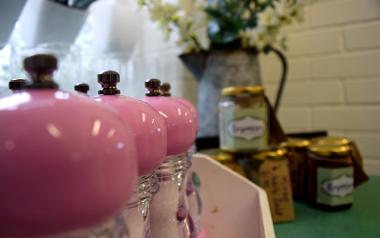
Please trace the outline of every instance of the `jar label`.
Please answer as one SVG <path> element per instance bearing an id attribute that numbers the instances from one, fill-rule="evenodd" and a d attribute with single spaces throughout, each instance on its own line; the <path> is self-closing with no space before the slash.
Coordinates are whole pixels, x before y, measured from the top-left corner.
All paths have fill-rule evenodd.
<path id="1" fill-rule="evenodd" d="M 353 193 L 354 189 L 353 174 L 353 167 L 341 168 L 323 168 L 321 167 L 317 169 L 317 181 L 318 185 L 317 190 L 317 203 L 333 206 L 335 206 L 347 204 L 351 204 L 353 201 Z"/>
<path id="2" fill-rule="evenodd" d="M 263 121 L 252 117 L 247 116 L 241 119 L 235 121 L 231 121 L 228 125 L 227 128 L 230 135 L 236 138 L 239 138 L 247 140 L 251 140 L 262 136 L 265 132 L 265 125 Z"/>
<path id="3" fill-rule="evenodd" d="M 259 185 L 265 190 L 267 194 L 271 212 L 273 221 L 278 222 L 289 221 L 294 220 L 295 217 L 293 199 L 292 194 L 291 181 L 289 173 L 288 162 L 287 160 L 265 160 L 261 166 L 259 170 Z"/>
<path id="4" fill-rule="evenodd" d="M 241 109 L 231 108 L 223 109 L 220 114 L 220 136 L 221 144 L 222 148 L 233 150 L 245 150 L 262 149 L 266 148 L 267 144 L 268 137 L 267 126 L 268 117 L 266 107 L 259 107 L 261 108 L 247 109 Z"/>

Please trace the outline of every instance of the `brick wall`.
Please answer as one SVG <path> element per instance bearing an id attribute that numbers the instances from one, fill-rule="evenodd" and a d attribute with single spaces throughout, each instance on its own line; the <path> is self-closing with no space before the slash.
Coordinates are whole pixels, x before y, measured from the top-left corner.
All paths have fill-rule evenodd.
<path id="1" fill-rule="evenodd" d="M 285 29 L 288 36 L 288 50 L 287 54 L 290 65 L 289 80 L 284 94 L 282 107 L 280 113 L 280 119 L 287 131 L 297 131 L 327 129 L 332 134 L 349 136 L 357 142 L 365 158 L 367 172 L 380 174 L 380 14 L 380 0 L 320 0 L 307 7 L 305 13 L 305 22 L 299 25 Z M 280 72 L 280 65 L 273 56 L 265 56 L 261 58 L 263 81 L 272 99 L 277 86 L 277 79 Z"/>
<path id="2" fill-rule="evenodd" d="M 380 174 L 380 0 L 313 0 L 313 4 L 307 7 L 305 11 L 305 22 L 285 30 L 288 36 L 288 49 L 287 54 L 290 65 L 289 77 L 283 99 L 283 103 L 280 112 L 280 119 L 287 132 L 293 132 L 326 129 L 333 135 L 345 135 L 354 139 L 358 144 L 365 158 L 365 165 L 368 172 L 372 174 Z M 161 78 L 172 83 L 174 94 L 181 95 L 196 102 L 196 82 L 182 66 L 177 57 L 179 51 L 175 47 L 174 41 L 168 43 L 163 40 L 159 31 L 147 20 L 145 24 L 145 35 L 138 49 L 135 59 L 147 59 L 142 63 L 138 64 L 140 69 L 135 70 L 136 79 L 142 80 L 153 75 Z M 263 81 L 269 95 L 272 100 L 276 89 L 280 73 L 280 64 L 274 55 L 261 56 L 261 64 Z M 143 91 L 142 87 L 135 91 L 134 96 L 141 96 Z"/>

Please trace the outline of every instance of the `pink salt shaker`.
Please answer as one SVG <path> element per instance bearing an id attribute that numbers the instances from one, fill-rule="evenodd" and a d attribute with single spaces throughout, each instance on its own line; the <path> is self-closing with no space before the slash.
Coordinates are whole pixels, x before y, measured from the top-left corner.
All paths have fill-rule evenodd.
<path id="1" fill-rule="evenodd" d="M 146 82 L 146 87 L 148 91 L 144 100 L 154 107 L 158 111 L 165 120 L 168 133 L 168 137 L 167 156 L 165 160 L 156 172 L 160 185 L 160 189 L 151 204 L 151 220 L 152 236 L 156 238 L 196 238 L 196 233 L 193 222 L 188 212 L 188 206 L 185 197 L 186 175 L 191 163 L 187 156 L 187 152 L 194 143 L 197 129 L 197 125 L 189 108 L 179 101 L 169 97 L 162 97 L 160 91 L 160 86 L 161 82 L 157 79 L 151 79 Z"/>
<path id="2" fill-rule="evenodd" d="M 95 101 L 101 102 L 105 103 L 115 109 L 123 120 L 131 129 L 136 144 L 139 175 L 146 175 L 154 171 L 163 161 L 166 155 L 167 139 L 167 134 L 165 121 L 157 111 L 150 105 L 143 101 L 120 95 L 120 91 L 117 87 L 117 83 L 120 82 L 120 77 L 118 73 L 114 71 L 106 71 L 98 75 L 98 81 L 102 86 L 103 89 L 99 91 L 100 96 L 95 97 Z"/>
<path id="3" fill-rule="evenodd" d="M 25 59 L 24 67 L 33 80 L 24 89 L 0 100 L 0 237 L 38 237 L 64 233 L 100 224 L 116 214 L 129 198 L 136 181 L 137 170 L 135 145 L 130 131 L 116 113 L 104 105 L 94 102 L 87 98 L 59 90 L 57 85 L 52 79 L 53 72 L 57 67 L 57 59 L 51 55 L 36 55 Z"/>
<path id="4" fill-rule="evenodd" d="M 202 207 L 199 190 L 200 188 L 194 185 L 193 181 L 193 177 L 198 175 L 194 172 L 190 167 L 187 172 L 185 180 L 186 192 L 187 207 L 189 216 L 192 220 L 194 224 L 194 229 L 196 234 L 201 234 L 201 213 Z M 198 115 L 196 107 L 190 102 L 183 98 L 179 97 L 172 96 L 170 92 L 171 87 L 169 83 L 162 83 L 160 88 L 162 96 L 168 97 L 181 103 L 188 107 L 194 120 L 196 124 L 198 130 Z M 193 156 L 196 151 L 195 144 L 187 152 L 187 156 L 186 156 L 190 163 L 192 163 Z"/>
<path id="5" fill-rule="evenodd" d="M 162 96 L 166 97 L 170 97 L 175 100 L 179 102 L 188 108 L 191 114 L 192 119 L 193 117 L 193 122 L 195 123 L 196 129 L 194 132 L 197 133 L 199 129 L 199 125 L 198 112 L 195 106 L 189 101 L 183 98 L 174 96 L 170 94 L 171 85 L 168 83 L 164 82 L 160 87 L 160 89 Z"/>
<path id="6" fill-rule="evenodd" d="M 145 98 L 142 99 L 153 107 L 159 112 L 166 122 L 168 142 L 167 145 L 167 156 L 172 155 L 177 155 L 185 153 L 194 143 L 196 136 L 198 126 L 190 109 L 182 103 L 167 97 L 162 97 L 160 91 L 160 86 L 161 82 L 157 79 L 151 79 L 145 83 L 148 90 Z"/>
<path id="7" fill-rule="evenodd" d="M 117 83 L 121 81 L 118 73 L 114 71 L 106 71 L 98 75 L 98 81 L 101 85 L 103 89 L 99 91 L 100 96 L 95 97 L 96 101 L 102 102 L 107 104 L 116 110 L 120 115 L 126 125 L 130 126 L 134 139 L 136 143 L 139 174 L 138 184 L 135 190 L 134 194 L 128 202 L 128 207 L 125 211 L 126 215 L 126 224 L 128 224 L 130 236 L 134 238 L 141 238 L 150 237 L 150 217 L 149 208 L 153 194 L 157 188 L 157 180 L 156 175 L 152 172 L 159 167 L 165 158 L 167 145 L 167 133 L 165 121 L 162 117 L 155 109 L 145 102 L 125 96 L 120 95 L 120 91 L 117 87 Z"/>

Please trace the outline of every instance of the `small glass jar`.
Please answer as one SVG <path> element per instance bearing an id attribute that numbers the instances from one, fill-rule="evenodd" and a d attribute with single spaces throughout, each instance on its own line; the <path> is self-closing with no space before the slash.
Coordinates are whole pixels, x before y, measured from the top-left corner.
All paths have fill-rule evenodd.
<path id="1" fill-rule="evenodd" d="M 308 147 L 311 143 L 307 140 L 294 138 L 292 138 L 287 141 L 281 144 L 281 147 L 286 148 L 287 150 L 286 156 L 288 160 L 289 164 L 289 168 L 292 186 L 292 190 L 294 198 L 302 200 L 305 196 L 306 181 L 307 177 L 306 178 L 305 173 L 307 162 L 307 157 Z"/>
<path id="2" fill-rule="evenodd" d="M 225 152 L 220 152 L 220 153 L 214 156 L 213 155 L 213 159 L 225 166 L 229 168 L 235 172 L 245 177 L 246 177 L 245 173 L 241 166 L 234 160 L 234 156 L 232 154 Z"/>
<path id="3" fill-rule="evenodd" d="M 264 88 L 261 86 L 248 86 L 244 87 L 230 87 L 222 89 L 222 97 L 219 106 L 219 114 L 220 124 L 219 128 L 220 132 L 220 145 L 223 150 L 233 152 L 242 152 L 259 151 L 267 148 L 268 144 L 269 130 L 268 121 L 268 107 L 264 95 Z"/>
<path id="4" fill-rule="evenodd" d="M 286 156 L 286 149 L 282 148 L 279 149 L 267 150 L 252 155 L 250 159 L 250 170 L 248 175 L 251 181 L 257 184 L 265 190 L 267 194 L 272 216 L 273 222 L 282 222 L 294 220 L 295 216 L 294 212 L 292 191 L 288 163 Z"/>
<path id="5" fill-rule="evenodd" d="M 325 145 L 336 145 L 343 146 L 350 145 L 352 142 L 349 138 L 340 136 L 328 136 L 324 137 L 318 137 L 312 140 L 313 145 L 314 144 Z"/>
<path id="6" fill-rule="evenodd" d="M 260 177 L 260 169 L 264 162 L 268 160 L 277 161 L 287 160 L 286 159 L 286 154 L 287 150 L 283 148 L 279 148 L 281 149 L 268 150 L 264 150 L 260 152 L 256 153 L 253 154 L 249 160 L 248 165 L 249 163 L 247 170 L 246 170 L 248 178 L 255 183 L 259 185 L 261 184 Z"/>
<path id="7" fill-rule="evenodd" d="M 331 211 L 343 210 L 351 207 L 353 202 L 354 180 L 353 173 L 354 175 L 352 160 L 350 157 L 350 146 L 328 145 L 313 145 L 309 147 L 308 157 L 308 185 L 307 189 L 308 191 L 307 196 L 309 204 L 320 209 Z"/>
<path id="8" fill-rule="evenodd" d="M 355 143 L 350 139 L 346 137 L 340 136 L 329 136 L 327 137 L 321 137 L 317 138 L 312 141 L 313 144 L 326 145 L 331 145 L 346 146 L 350 146 L 352 155 L 353 157 L 357 158 L 357 160 L 360 166 L 362 167 L 363 165 L 362 157 L 359 153 L 359 151 Z"/>

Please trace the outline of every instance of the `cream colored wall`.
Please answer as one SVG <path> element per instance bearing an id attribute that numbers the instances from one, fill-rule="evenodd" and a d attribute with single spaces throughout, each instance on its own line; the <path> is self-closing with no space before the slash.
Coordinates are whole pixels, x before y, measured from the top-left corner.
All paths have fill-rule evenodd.
<path id="1" fill-rule="evenodd" d="M 349 136 L 357 142 L 365 158 L 365 165 L 368 172 L 374 174 L 380 174 L 380 0 L 313 0 L 314 4 L 306 8 L 305 22 L 285 30 L 288 35 L 288 48 L 287 55 L 290 65 L 289 79 L 286 88 L 280 113 L 280 119 L 287 132 L 306 131 L 326 129 L 332 134 Z M 165 42 L 157 28 L 147 20 L 144 25 L 144 37 L 138 48 L 135 59 L 146 59 L 134 73 L 136 80 L 143 80 L 148 77 L 154 76 L 173 83 L 173 93 L 196 101 L 196 82 L 182 66 L 177 57 L 179 52 L 174 43 L 174 39 L 170 42 Z M 273 98 L 277 85 L 280 72 L 280 64 L 274 56 L 261 56 L 262 75 L 264 83 L 270 97 Z M 142 95 L 143 91 L 142 84 L 134 92 L 136 96 Z"/>

